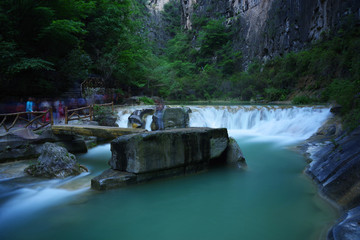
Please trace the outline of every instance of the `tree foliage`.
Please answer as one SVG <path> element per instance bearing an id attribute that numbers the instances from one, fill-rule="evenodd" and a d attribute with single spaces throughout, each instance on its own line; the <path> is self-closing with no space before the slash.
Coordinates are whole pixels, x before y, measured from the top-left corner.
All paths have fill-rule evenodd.
<path id="1" fill-rule="evenodd" d="M 0 5 L 0 80 L 3 96 L 20 95 L 59 94 L 75 83 L 82 81 L 91 74 L 95 74 L 105 79 L 107 86 L 141 88 L 146 85 L 146 77 L 150 68 L 146 60 L 150 54 L 145 33 L 141 32 L 144 7 L 138 0 L 66 0 L 39 1 L 27 0 L 1 0 Z"/>

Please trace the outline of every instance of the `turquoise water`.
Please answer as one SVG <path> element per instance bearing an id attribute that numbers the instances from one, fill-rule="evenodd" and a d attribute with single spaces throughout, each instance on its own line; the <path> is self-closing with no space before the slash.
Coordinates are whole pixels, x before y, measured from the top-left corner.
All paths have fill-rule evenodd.
<path id="1" fill-rule="evenodd" d="M 79 157 L 82 163 L 89 167 L 91 174 L 68 180 L 67 183 L 52 181 L 53 187 L 25 187 L 32 193 L 29 204 L 23 204 L 30 199 L 24 196 L 24 188 L 9 189 L 12 180 L 0 182 L 0 215 L 0 239 L 52 239 L 126 239 L 197 239 L 278 240 L 310 240 L 323 238 L 327 229 L 336 217 L 335 211 L 317 195 L 315 186 L 302 172 L 305 167 L 304 157 L 273 141 L 262 142 L 248 137 L 236 137 L 248 163 L 248 169 L 244 170 L 227 167 L 215 168 L 203 173 L 182 177 L 172 178 L 105 192 L 92 191 L 87 187 L 90 179 L 108 167 L 106 163 L 110 156 L 109 145 L 100 146 Z"/>

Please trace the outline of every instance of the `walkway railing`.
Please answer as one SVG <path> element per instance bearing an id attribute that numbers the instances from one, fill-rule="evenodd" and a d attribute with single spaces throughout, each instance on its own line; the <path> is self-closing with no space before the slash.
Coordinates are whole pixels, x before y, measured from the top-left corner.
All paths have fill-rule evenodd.
<path id="1" fill-rule="evenodd" d="M 68 124 L 69 121 L 75 120 L 88 119 L 91 121 L 92 121 L 94 114 L 94 106 L 111 106 L 112 108 L 113 113 L 114 111 L 114 105 L 112 101 L 111 103 L 99 104 L 89 105 L 89 106 L 73 109 L 67 109 L 69 108 L 65 107 L 65 124 Z"/>
<path id="2" fill-rule="evenodd" d="M 7 132 L 11 129 L 16 126 L 20 126 L 24 128 L 26 128 L 30 127 L 34 130 L 37 130 L 42 128 L 50 124 L 53 125 L 53 119 L 52 108 L 51 108 L 46 111 L 26 112 L 22 112 L 6 114 L 0 114 L 0 128 L 3 127 L 6 131 Z M 49 116 L 48 120 L 47 116 Z"/>
<path id="3" fill-rule="evenodd" d="M 6 132 L 15 127 L 21 127 L 26 128 L 31 127 L 33 131 L 40 129 L 48 125 L 54 125 L 53 115 L 53 111 L 50 107 L 47 111 L 26 112 L 22 112 L 5 114 L 0 114 L 0 128 L 3 127 Z M 114 113 L 114 106 L 113 102 L 109 103 L 101 104 L 96 104 L 74 109 L 69 109 L 65 106 L 65 124 L 68 124 L 69 121 L 89 118 L 91 122 L 94 115 L 94 106 L 111 106 Z"/>

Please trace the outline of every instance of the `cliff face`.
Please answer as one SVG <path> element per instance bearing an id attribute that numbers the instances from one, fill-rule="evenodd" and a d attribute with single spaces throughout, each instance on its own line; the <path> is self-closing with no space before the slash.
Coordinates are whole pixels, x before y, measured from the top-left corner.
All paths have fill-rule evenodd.
<path id="1" fill-rule="evenodd" d="M 250 60 L 254 58 L 259 58 L 265 60 L 292 51 L 296 51 L 301 49 L 311 42 L 318 40 L 322 37 L 322 33 L 326 33 L 332 29 L 338 28 L 341 21 L 345 16 L 352 15 L 357 18 L 360 18 L 360 1 L 356 0 L 216 0 L 181 0 L 182 24 L 185 29 L 193 30 L 193 21 L 195 17 L 206 17 L 210 18 L 221 17 L 225 17 L 228 26 L 232 26 L 236 33 L 233 40 L 235 49 L 243 51 L 244 60 Z"/>

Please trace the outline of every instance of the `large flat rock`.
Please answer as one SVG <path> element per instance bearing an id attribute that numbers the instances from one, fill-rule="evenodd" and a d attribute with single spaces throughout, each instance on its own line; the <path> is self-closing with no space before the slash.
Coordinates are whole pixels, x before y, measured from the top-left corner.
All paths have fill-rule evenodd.
<path id="1" fill-rule="evenodd" d="M 112 169 L 131 173 L 140 174 L 165 170 L 182 167 L 191 168 L 188 166 L 197 165 L 207 166 L 214 160 L 220 157 L 224 152 L 228 145 L 229 140 L 228 136 L 227 129 L 223 128 L 216 129 L 206 128 L 185 128 L 181 129 L 176 129 L 161 131 L 149 132 L 137 134 L 125 135 L 113 140 L 111 144 L 112 157 L 109 163 Z"/>

